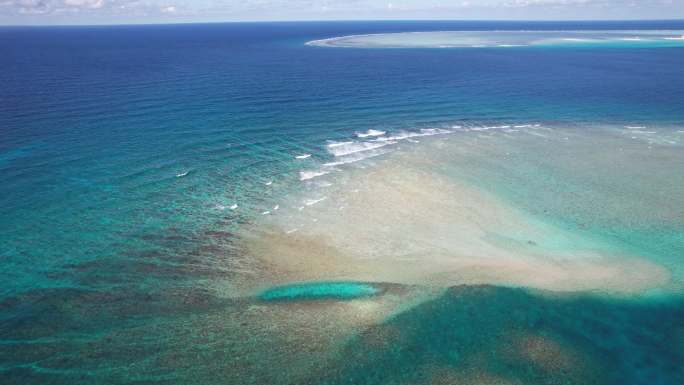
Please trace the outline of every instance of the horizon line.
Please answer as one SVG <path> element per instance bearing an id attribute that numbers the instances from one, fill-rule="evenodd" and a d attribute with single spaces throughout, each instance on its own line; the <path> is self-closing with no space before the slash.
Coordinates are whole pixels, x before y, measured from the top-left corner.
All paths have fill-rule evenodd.
<path id="1" fill-rule="evenodd" d="M 126 26 L 155 26 L 190 25 L 195 24 L 199 25 L 216 24 L 264 24 L 307 23 L 343 23 L 366 22 L 500 22 L 541 23 L 564 22 L 673 22 L 684 22 L 684 18 L 664 19 L 658 19 L 654 18 L 650 19 L 500 19 L 475 18 L 471 19 L 316 19 L 294 20 L 236 20 L 214 21 L 181 21 L 159 22 L 145 22 L 107 23 L 50 23 L 42 24 L 38 23 L 34 24 L 0 24 L 0 28 L 44 27 L 103 27 Z"/>

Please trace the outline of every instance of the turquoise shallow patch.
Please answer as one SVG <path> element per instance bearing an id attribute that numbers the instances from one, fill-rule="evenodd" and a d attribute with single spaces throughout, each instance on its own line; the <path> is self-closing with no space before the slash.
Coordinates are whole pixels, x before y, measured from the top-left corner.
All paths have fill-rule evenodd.
<path id="1" fill-rule="evenodd" d="M 265 291 L 258 295 L 259 299 L 267 301 L 290 300 L 344 299 L 350 299 L 375 295 L 380 291 L 377 287 L 368 284 L 356 282 L 312 282 L 310 283 L 300 283 L 274 287 Z"/>

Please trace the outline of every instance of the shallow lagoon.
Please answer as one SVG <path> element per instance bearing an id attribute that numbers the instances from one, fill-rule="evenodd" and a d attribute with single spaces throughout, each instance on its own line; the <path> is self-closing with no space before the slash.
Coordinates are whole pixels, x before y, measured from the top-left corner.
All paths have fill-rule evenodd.
<path id="1" fill-rule="evenodd" d="M 603 31 L 571 31 L 445 31 L 423 32 L 407 32 L 380 34 L 353 35 L 310 41 L 308 45 L 319 46 L 356 48 L 480 48 L 548 47 L 621 48 L 651 48 L 684 47 L 684 31 L 680 30 L 659 31 L 647 30 Z"/>
<path id="2" fill-rule="evenodd" d="M 258 298 L 265 301 L 302 300 L 337 299 L 342 300 L 370 296 L 377 294 L 380 290 L 372 285 L 356 282 L 311 282 L 307 283 L 299 283 L 271 288 L 259 294 Z"/>
<path id="3" fill-rule="evenodd" d="M 238 241 L 248 256 L 274 268 L 274 279 L 305 280 L 347 279 L 449 287 L 460 284 L 500 284 L 561 291 L 597 291 L 615 294 L 680 293 L 684 276 L 679 260 L 682 243 L 681 235 L 684 179 L 679 171 L 684 165 L 681 132 L 667 128 L 643 130 L 623 127 L 595 127 L 589 132 L 586 128 L 536 123 L 498 126 L 462 125 L 435 130 L 389 133 L 379 137 L 329 144 L 336 160 L 353 155 L 349 162 L 325 162 L 308 164 L 317 177 L 300 181 L 304 188 L 281 202 L 280 211 L 256 218 L 254 226 L 246 226 Z M 660 229 L 658 241 L 650 238 L 655 228 Z"/>

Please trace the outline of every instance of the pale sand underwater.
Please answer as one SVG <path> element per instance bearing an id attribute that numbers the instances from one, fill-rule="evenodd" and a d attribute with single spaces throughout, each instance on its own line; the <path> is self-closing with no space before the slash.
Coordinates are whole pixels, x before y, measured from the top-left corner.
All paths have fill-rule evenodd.
<path id="1" fill-rule="evenodd" d="M 314 198 L 309 198 L 311 191 L 292 196 L 278 215 L 260 220 L 240 237 L 247 258 L 262 261 L 268 270 L 266 282 L 253 282 L 247 287 L 311 280 L 351 280 L 445 287 L 464 284 L 489 284 L 559 291 L 595 291 L 617 294 L 635 294 L 672 285 L 671 271 L 646 256 L 621 251 L 602 240 L 558 226 L 541 216 L 534 216 L 461 176 L 475 168 L 469 164 L 496 146 L 511 146 L 510 133 L 497 132 L 502 144 L 497 144 L 479 133 L 469 132 L 429 139 L 417 144 L 408 144 L 368 165 L 331 173 L 330 183 L 314 191 Z M 528 134 L 526 139 L 517 144 L 542 143 L 547 139 Z M 564 141 L 568 133 L 541 131 Z M 505 153 L 499 153 L 500 160 L 491 159 L 495 168 L 507 159 Z M 633 140 L 615 136 L 615 140 L 631 145 Z M 555 160 L 548 158 L 538 160 L 552 167 Z M 587 150 L 599 142 L 576 145 Z M 661 209 L 661 217 L 675 213 Z M 647 144 L 636 145 L 648 152 Z"/>

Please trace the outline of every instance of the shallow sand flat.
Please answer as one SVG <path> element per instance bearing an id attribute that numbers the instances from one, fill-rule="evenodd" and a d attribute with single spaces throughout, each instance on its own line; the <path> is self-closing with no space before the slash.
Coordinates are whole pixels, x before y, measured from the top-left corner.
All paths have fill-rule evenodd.
<path id="1" fill-rule="evenodd" d="M 490 284 L 520 286 L 560 291 L 595 290 L 619 293 L 633 293 L 664 285 L 670 280 L 668 270 L 639 256 L 615 254 L 594 240 L 584 238 L 531 218 L 492 195 L 445 173 L 440 163 L 444 159 L 425 151 L 413 149 L 392 154 L 366 169 L 351 170 L 344 180 L 325 190 L 325 200 L 302 210 L 292 209 L 279 216 L 265 220 L 243 234 L 241 242 L 249 257 L 263 261 L 270 271 L 264 285 L 294 281 L 344 279 L 377 282 L 446 286 L 462 284 Z M 452 151 L 447 140 L 431 143 L 429 150 Z M 293 202 L 287 206 L 295 207 L 305 197 L 293 197 Z"/>
<path id="2" fill-rule="evenodd" d="M 498 31 L 434 31 L 387 33 L 342 36 L 310 41 L 307 45 L 330 47 L 363 48 L 431 48 L 441 49 L 448 48 L 498 48 L 567 46 L 574 47 L 590 47 L 594 46 L 636 48 L 643 47 L 653 48 L 658 47 L 678 47 L 684 45 L 683 31 L 677 30 L 623 30 L 601 31 L 534 31 L 514 30 L 508 31 L 500 30 Z"/>

